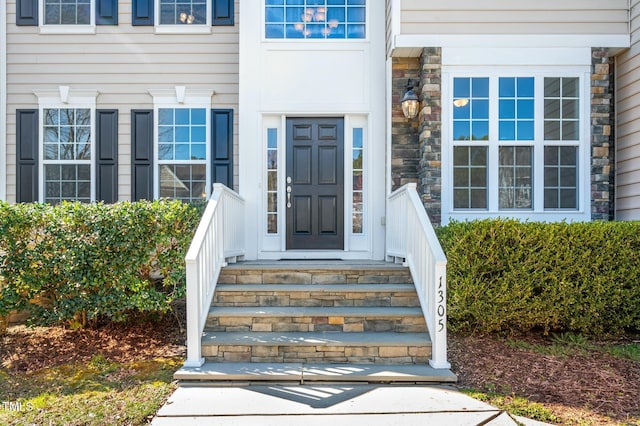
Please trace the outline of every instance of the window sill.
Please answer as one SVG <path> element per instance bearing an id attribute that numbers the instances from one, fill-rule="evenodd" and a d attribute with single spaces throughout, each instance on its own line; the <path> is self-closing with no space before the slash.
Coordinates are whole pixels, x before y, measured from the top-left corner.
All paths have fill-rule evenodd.
<path id="1" fill-rule="evenodd" d="M 190 26 L 182 25 L 163 25 L 161 26 L 155 26 L 155 33 L 158 34 L 211 34 L 211 26 L 207 25 Z"/>
<path id="2" fill-rule="evenodd" d="M 63 35 L 68 34 L 96 34 L 96 27 L 93 25 L 41 25 L 40 28 L 40 34 L 61 34 Z"/>
<path id="3" fill-rule="evenodd" d="M 508 218 L 517 219 L 523 221 L 546 222 L 553 222 L 566 221 L 570 222 L 577 221 L 589 221 L 591 216 L 590 211 L 576 210 L 559 210 L 537 211 L 530 210 L 528 211 L 521 210 L 501 211 L 477 210 L 470 210 L 466 211 L 460 210 L 456 210 L 443 215 L 443 224 L 447 224 L 450 220 L 461 221 L 469 221 L 496 218 Z"/>

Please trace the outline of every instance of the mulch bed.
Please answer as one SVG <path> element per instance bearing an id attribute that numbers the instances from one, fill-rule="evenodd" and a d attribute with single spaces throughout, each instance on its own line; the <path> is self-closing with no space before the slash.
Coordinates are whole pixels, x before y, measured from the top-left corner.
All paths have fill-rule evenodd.
<path id="1" fill-rule="evenodd" d="M 533 401 L 542 403 L 563 419 L 585 419 L 594 424 L 608 423 L 607 416 L 619 422 L 627 422 L 630 416 L 640 417 L 640 363 L 612 357 L 606 354 L 592 351 L 564 356 L 543 355 L 508 345 L 505 340 L 495 336 L 466 336 L 449 333 L 449 355 L 453 369 L 459 377 L 458 386 L 521 396 Z M 0 339 L 0 367 L 9 373 L 26 372 L 68 363 L 89 361 L 97 353 L 112 361 L 125 362 L 161 357 L 184 356 L 185 331 L 174 315 L 167 315 L 159 320 L 125 325 L 112 324 L 95 329 L 72 330 L 61 327 L 42 327 L 28 328 L 24 326 L 10 327 L 8 333 Z M 544 342 L 540 337 L 526 336 L 518 339 L 536 343 Z"/>
<path id="2" fill-rule="evenodd" d="M 0 367 L 9 372 L 27 372 L 69 363 L 86 362 L 97 354 L 101 354 L 109 360 L 122 363 L 158 357 L 184 356 L 186 352 L 184 345 L 186 333 L 181 329 L 175 317 L 169 314 L 158 320 L 132 324 L 111 324 L 95 329 L 72 330 L 61 327 L 32 327 L 18 326 L 10 327 L 4 338 L 0 337 Z"/>
<path id="3" fill-rule="evenodd" d="M 622 422 L 627 421 L 630 415 L 637 417 L 640 413 L 640 363 L 613 357 L 607 354 L 594 351 L 577 352 L 566 356 L 557 356 L 545 355 L 507 345 L 502 339 L 492 336 L 463 336 L 450 334 L 449 345 L 449 353 L 454 370 L 459 376 L 459 385 L 489 391 L 493 390 L 502 393 L 512 393 L 553 407 L 555 412 L 563 408 L 569 411 L 576 409 L 587 409 L 596 414 L 607 416 Z M 534 343 L 543 343 L 542 339 L 530 336 L 519 338 Z"/>

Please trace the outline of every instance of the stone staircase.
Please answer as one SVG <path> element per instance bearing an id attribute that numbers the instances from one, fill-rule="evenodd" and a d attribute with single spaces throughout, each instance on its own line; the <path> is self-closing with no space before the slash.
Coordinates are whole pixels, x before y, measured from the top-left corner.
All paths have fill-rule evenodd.
<path id="1" fill-rule="evenodd" d="M 202 337 L 202 353 L 207 364 L 199 370 L 181 369 L 175 377 L 182 380 L 303 380 L 305 369 L 307 380 L 324 380 L 337 379 L 353 381 L 396 381 L 398 376 L 403 381 L 451 381 L 456 379 L 450 372 L 430 369 L 427 364 L 431 354 L 431 344 L 418 298 L 408 268 L 383 262 L 315 261 L 274 261 L 270 262 L 244 262 L 223 268 Z"/>

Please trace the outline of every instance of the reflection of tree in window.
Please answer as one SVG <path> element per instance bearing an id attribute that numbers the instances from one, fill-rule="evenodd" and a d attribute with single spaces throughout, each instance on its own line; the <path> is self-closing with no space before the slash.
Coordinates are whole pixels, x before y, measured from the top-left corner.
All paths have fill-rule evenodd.
<path id="1" fill-rule="evenodd" d="M 89 25 L 91 13 L 91 0 L 46 0 L 44 3 L 44 25 Z"/>
<path id="2" fill-rule="evenodd" d="M 91 110 L 86 108 L 52 108 L 43 110 L 44 122 L 43 140 L 44 144 L 44 168 L 45 202 L 54 204 L 64 200 L 91 201 Z M 69 160 L 77 164 L 68 164 Z"/>

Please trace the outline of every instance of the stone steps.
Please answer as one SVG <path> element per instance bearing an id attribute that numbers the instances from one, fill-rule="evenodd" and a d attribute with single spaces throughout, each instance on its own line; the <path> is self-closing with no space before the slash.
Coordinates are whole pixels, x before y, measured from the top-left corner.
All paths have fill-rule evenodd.
<path id="1" fill-rule="evenodd" d="M 212 307 L 205 325 L 205 331 L 218 332 L 312 332 L 316 331 L 333 332 L 386 332 L 409 333 L 427 332 L 426 325 L 420 308 L 414 307 L 287 307 Z"/>
<path id="2" fill-rule="evenodd" d="M 182 368 L 175 373 L 174 378 L 192 386 L 204 383 L 208 386 L 212 383 L 220 383 L 224 386 L 228 383 L 242 384 L 260 382 L 293 382 L 302 384 L 311 382 L 322 383 L 331 382 L 362 383 L 429 383 L 456 382 L 458 377 L 449 370 L 435 369 L 427 365 L 399 365 L 345 364 L 283 363 L 254 363 L 234 362 L 232 363 L 208 363 L 200 368 Z"/>
<path id="3" fill-rule="evenodd" d="M 306 380 L 383 382 L 396 381 L 456 381 L 449 370 L 437 372 L 427 366 L 431 353 L 431 343 L 419 301 L 408 269 L 399 265 L 372 261 L 258 261 L 235 264 L 224 268 L 218 282 L 201 341 L 202 354 L 206 362 L 203 367 L 194 369 L 184 368 L 176 373 L 176 379 L 192 381 L 302 381 Z"/>
<path id="4" fill-rule="evenodd" d="M 208 362 L 225 362 L 324 363 L 402 364 L 427 364 L 431 353 L 431 345 L 427 335 L 423 333 L 366 332 L 356 333 L 328 332 L 286 333 L 205 333 L 202 340 L 202 354 Z"/>
<path id="5" fill-rule="evenodd" d="M 298 284 L 221 284 L 217 286 L 212 305 L 221 307 L 280 306 L 313 307 L 341 307 L 400 306 L 419 307 L 420 303 L 413 284 L 312 284 L 308 285 Z"/>
<path id="6" fill-rule="evenodd" d="M 375 261 L 255 261 L 235 264 L 224 268 L 218 280 L 218 284 L 297 284 L 301 285 L 310 284 L 357 284 L 361 283 L 370 284 L 413 283 L 410 273 L 407 268 L 398 265 Z"/>

